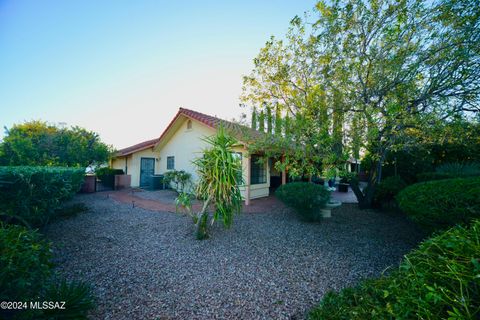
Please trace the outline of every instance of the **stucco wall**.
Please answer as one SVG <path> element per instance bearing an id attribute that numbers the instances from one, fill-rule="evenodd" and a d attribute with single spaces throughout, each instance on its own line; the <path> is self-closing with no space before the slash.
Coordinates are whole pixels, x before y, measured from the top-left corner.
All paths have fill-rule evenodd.
<path id="1" fill-rule="evenodd" d="M 160 165 L 159 172 L 163 173 L 167 171 L 167 157 L 171 156 L 175 156 L 175 170 L 183 170 L 192 174 L 192 180 L 195 182 L 198 178 L 195 166 L 193 165 L 192 160 L 202 155 L 202 151 L 208 146 L 206 142 L 202 140 L 203 137 L 214 135 L 216 131 L 192 119 L 192 128 L 187 130 L 187 121 L 183 118 L 183 123 L 165 144 L 160 148 Z M 267 175 L 266 184 L 251 185 L 250 196 L 251 199 L 268 196 L 269 195 L 270 175 L 268 168 L 268 163 L 265 164 Z M 247 158 L 246 150 L 241 147 L 236 147 L 234 151 L 242 153 L 243 178 L 246 182 Z M 240 189 L 244 198 L 245 196 L 245 188 L 243 185 Z"/>
<path id="2" fill-rule="evenodd" d="M 139 151 L 132 154 L 127 157 L 127 174 L 131 175 L 131 187 L 139 187 L 140 183 L 140 171 L 141 159 L 142 157 L 159 159 L 160 155 L 159 152 L 153 151 L 153 148 L 143 150 Z M 123 169 L 125 172 L 125 157 L 120 157 L 122 158 L 117 158 L 112 161 L 112 167 L 116 169 Z M 160 174 L 160 161 L 155 160 L 155 174 Z"/>

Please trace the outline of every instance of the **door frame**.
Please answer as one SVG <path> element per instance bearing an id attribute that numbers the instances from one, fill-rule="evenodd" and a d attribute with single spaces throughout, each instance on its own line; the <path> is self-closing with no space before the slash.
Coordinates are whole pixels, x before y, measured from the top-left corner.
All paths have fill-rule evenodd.
<path id="1" fill-rule="evenodd" d="M 140 165 L 139 182 L 139 187 L 144 187 L 149 185 L 143 185 L 141 184 L 142 180 L 142 165 L 143 161 L 141 160 L 146 159 L 153 160 L 153 174 L 155 174 L 155 158 L 151 157 L 141 157 L 140 160 Z"/>

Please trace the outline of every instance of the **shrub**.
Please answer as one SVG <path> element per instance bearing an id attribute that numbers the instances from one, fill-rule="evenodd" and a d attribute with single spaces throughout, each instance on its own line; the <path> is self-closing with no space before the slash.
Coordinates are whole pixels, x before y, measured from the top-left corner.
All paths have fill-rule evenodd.
<path id="1" fill-rule="evenodd" d="M 422 182 L 436 180 L 451 179 L 456 177 L 450 174 L 434 172 L 424 172 L 426 173 L 421 173 L 417 175 L 417 181 Z"/>
<path id="2" fill-rule="evenodd" d="M 476 217 L 480 217 L 480 178 L 470 178 L 466 179 L 454 179 L 431 181 L 415 184 L 408 187 L 401 191 L 397 196 L 397 200 L 402 211 L 406 213 L 411 219 L 429 231 L 446 228 L 459 223 L 465 223 Z"/>
<path id="3" fill-rule="evenodd" d="M 115 169 L 107 167 L 103 167 L 95 170 L 95 174 L 97 178 L 101 180 L 102 184 L 106 187 L 108 187 L 113 189 L 115 186 L 115 175 L 121 175 L 125 172 L 121 169 Z"/>
<path id="4" fill-rule="evenodd" d="M 436 172 L 440 174 L 445 174 L 454 177 L 463 177 L 476 176 L 480 175 L 480 164 L 474 163 L 461 163 L 455 162 L 453 163 L 446 163 L 436 168 Z"/>
<path id="5" fill-rule="evenodd" d="M 480 221 L 476 221 L 469 229 L 458 226 L 444 233 L 425 241 L 415 250 L 406 256 L 398 269 L 388 276 L 383 276 L 379 279 L 363 281 L 354 288 L 348 288 L 336 293 L 330 292 L 326 294 L 319 306 L 310 312 L 309 319 L 445 319 L 478 319 L 480 315 L 480 284 L 478 277 L 480 270 Z"/>
<path id="6" fill-rule="evenodd" d="M 164 175 L 164 180 L 167 184 L 174 183 L 175 185 L 174 189 L 178 192 L 181 193 L 185 191 L 185 187 L 191 182 L 191 174 L 183 170 L 177 171 L 178 170 L 173 170 L 171 171 L 167 171 Z"/>
<path id="7" fill-rule="evenodd" d="M 34 231 L 30 231 L 20 226 L 11 225 L 4 227 L 0 225 L 0 301 L 23 301 L 27 299 L 35 298 L 41 290 L 51 274 L 51 265 L 50 261 L 51 257 L 50 247 L 49 243 L 41 239 L 40 235 Z"/>
<path id="8" fill-rule="evenodd" d="M 84 180 L 84 169 L 65 168 L 57 167 L 0 167 L 0 212 L 10 216 L 16 216 L 25 221 L 32 226 L 41 226 L 47 223 L 61 203 L 78 192 Z"/>
<path id="9" fill-rule="evenodd" d="M 397 176 L 391 176 L 393 177 L 388 177 L 382 180 L 376 187 L 375 192 L 374 200 L 376 204 L 382 205 L 390 203 L 394 201 L 396 195 L 408 185 L 401 177 Z"/>
<path id="10" fill-rule="evenodd" d="M 50 243 L 42 240 L 40 234 L 35 231 L 29 230 L 24 227 L 12 225 L 0 226 L 0 301 L 65 301 L 65 310 L 0 310 L 0 318 L 29 319 L 86 319 L 86 314 L 93 306 L 93 300 L 89 287 L 81 283 L 69 283 L 64 280 L 57 280 L 52 269 L 53 265 L 51 261 L 52 256 Z"/>
<path id="11" fill-rule="evenodd" d="M 275 195 L 288 206 L 293 208 L 304 221 L 318 221 L 321 217 L 319 210 L 326 205 L 330 198 L 330 192 L 323 186 L 307 182 L 292 182 L 281 186 L 276 190 Z"/>

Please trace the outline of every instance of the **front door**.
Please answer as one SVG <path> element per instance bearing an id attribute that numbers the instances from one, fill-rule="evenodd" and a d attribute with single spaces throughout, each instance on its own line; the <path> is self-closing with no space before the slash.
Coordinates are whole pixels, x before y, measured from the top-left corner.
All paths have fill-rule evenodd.
<path id="1" fill-rule="evenodd" d="M 151 176 L 155 174 L 154 173 L 155 159 L 153 158 L 141 158 L 140 177 L 140 187 L 144 188 L 145 187 L 149 187 L 151 179 Z"/>

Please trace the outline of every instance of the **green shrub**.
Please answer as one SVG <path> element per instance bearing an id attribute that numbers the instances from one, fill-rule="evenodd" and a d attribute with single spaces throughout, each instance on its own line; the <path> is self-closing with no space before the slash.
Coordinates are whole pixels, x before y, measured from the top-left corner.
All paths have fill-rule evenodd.
<path id="1" fill-rule="evenodd" d="M 50 244 L 43 240 L 37 232 L 28 230 L 22 226 L 9 225 L 8 227 L 0 226 L 0 301 L 21 301 L 36 298 L 51 274 L 51 265 L 50 261 L 51 257 Z"/>
<path id="2" fill-rule="evenodd" d="M 480 315 L 480 283 L 479 279 L 480 269 L 480 221 L 475 221 L 469 229 L 458 226 L 448 231 L 423 242 L 418 248 L 406 256 L 399 268 L 388 276 L 383 276 L 379 279 L 363 281 L 354 288 L 348 288 L 336 293 L 330 292 L 326 294 L 319 306 L 310 312 L 309 319 L 447 319 L 478 319 Z"/>
<path id="3" fill-rule="evenodd" d="M 415 184 L 408 187 L 403 190 L 398 194 L 397 199 L 401 210 L 407 214 L 411 219 L 429 231 L 446 228 L 459 223 L 464 223 L 480 216 L 480 178 L 469 178 L 467 179 L 454 179 L 431 181 Z"/>
<path id="4" fill-rule="evenodd" d="M 393 177 L 388 177 L 382 180 L 377 186 L 375 192 L 374 200 L 376 204 L 382 205 L 393 202 L 397 194 L 402 190 L 407 187 L 407 183 L 399 176 L 391 176 Z"/>
<path id="5" fill-rule="evenodd" d="M 417 175 L 417 180 L 418 182 L 422 182 L 436 180 L 440 180 L 456 178 L 456 177 L 450 174 L 445 173 L 431 172 L 424 172 L 426 173 L 421 173 Z"/>
<path id="6" fill-rule="evenodd" d="M 51 244 L 43 240 L 38 232 L 29 230 L 24 227 L 14 225 L 0 226 L 0 301 L 32 302 L 39 301 L 65 301 L 65 310 L 0 310 L 0 319 L 86 319 L 86 314 L 93 306 L 93 298 L 87 285 L 80 283 L 69 283 L 64 280 L 56 279 L 51 261 Z"/>
<path id="7" fill-rule="evenodd" d="M 115 175 L 121 175 L 125 172 L 121 169 L 115 169 L 107 167 L 103 167 L 95 170 L 95 174 L 99 180 L 101 180 L 102 184 L 105 186 L 113 189 L 115 186 Z"/>
<path id="8" fill-rule="evenodd" d="M 42 318 L 49 319 L 87 319 L 87 312 L 94 307 L 94 303 L 91 292 L 91 289 L 89 285 L 79 282 L 68 282 L 64 280 L 59 280 L 61 281 L 53 282 L 45 289 L 43 300 L 46 301 L 61 301 L 65 302 L 64 309 L 47 309 L 43 311 Z"/>
<path id="9" fill-rule="evenodd" d="M 17 216 L 29 223 L 32 226 L 41 226 L 47 223 L 54 215 L 61 202 L 73 196 L 80 188 L 84 180 L 84 169 L 53 167 L 0 167 L 0 212 L 12 216 Z"/>
<path id="10" fill-rule="evenodd" d="M 330 198 L 330 192 L 323 186 L 307 182 L 292 182 L 281 186 L 276 190 L 275 195 L 288 206 L 293 208 L 304 221 L 318 221 L 321 217 L 320 212 L 320 208 L 324 207 Z"/>
<path id="11" fill-rule="evenodd" d="M 445 174 L 454 177 L 461 177 L 480 176 L 480 164 L 474 163 L 463 163 L 455 162 L 453 163 L 446 163 L 436 168 L 436 172 L 440 174 Z"/>

